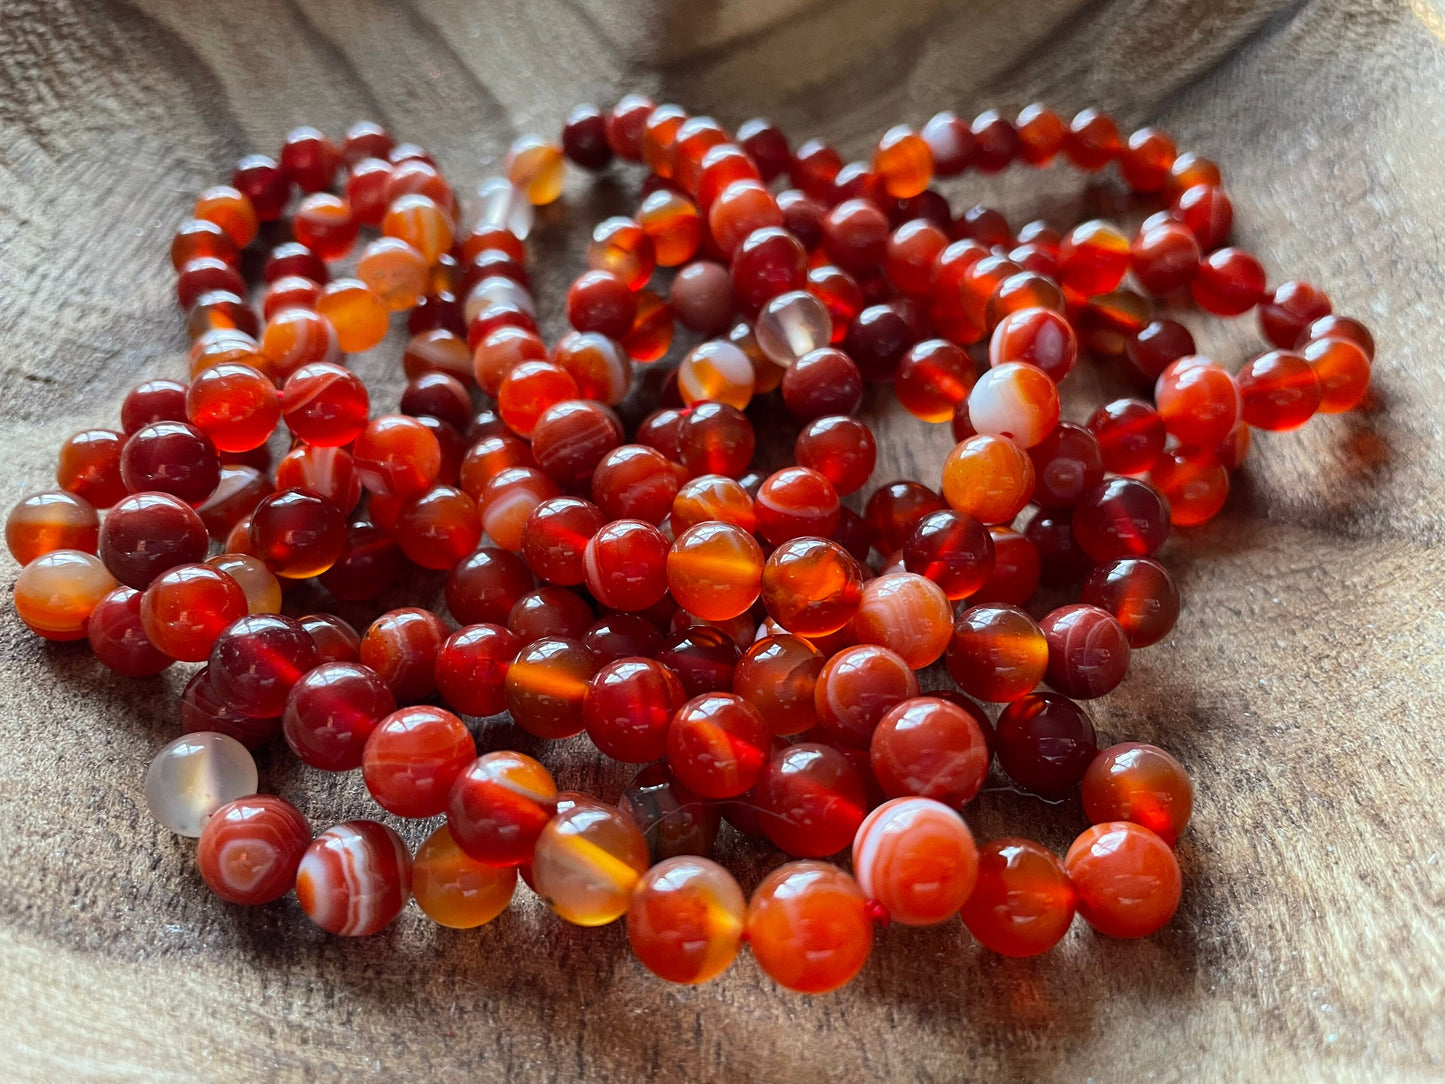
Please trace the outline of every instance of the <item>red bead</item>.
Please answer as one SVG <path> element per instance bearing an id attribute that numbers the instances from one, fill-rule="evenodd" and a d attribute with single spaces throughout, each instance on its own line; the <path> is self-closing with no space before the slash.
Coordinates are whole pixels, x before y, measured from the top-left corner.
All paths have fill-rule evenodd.
<path id="1" fill-rule="evenodd" d="M 1086 296 L 1104 294 L 1118 287 L 1130 266 L 1130 246 L 1127 238 L 1113 225 L 1094 219 L 1074 228 L 1060 245 L 1059 255 L 1062 285 Z"/>
<path id="2" fill-rule="evenodd" d="M 1097 172 L 1121 154 L 1121 142 L 1117 127 L 1112 118 L 1096 109 L 1088 108 L 1075 115 L 1064 135 L 1063 144 L 1065 152 L 1074 165 L 1086 172 Z"/>
<path id="3" fill-rule="evenodd" d="M 1216 184 L 1201 183 L 1192 186 L 1179 195 L 1175 203 L 1174 212 L 1195 237 L 1201 249 L 1207 251 L 1216 248 L 1225 240 L 1231 228 L 1233 217 L 1232 203 L 1222 188 Z"/>
<path id="4" fill-rule="evenodd" d="M 289 132 L 281 149 L 280 164 L 282 171 L 305 192 L 318 192 L 329 187 L 340 162 L 340 153 L 321 132 L 309 127 L 299 127 Z"/>
<path id="5" fill-rule="evenodd" d="M 1242 404 L 1241 416 L 1248 425 L 1269 430 L 1290 430 L 1304 424 L 1319 408 L 1321 397 L 1320 381 L 1313 367 L 1300 355 L 1283 350 L 1277 350 L 1258 356 L 1247 363 L 1235 377 Z"/>
<path id="6" fill-rule="evenodd" d="M 544 637 L 560 637 L 575 639 L 581 637 L 594 621 L 595 615 L 590 605 L 578 592 L 559 587 L 545 587 L 521 596 L 506 617 L 507 626 L 525 646 Z"/>
<path id="7" fill-rule="evenodd" d="M 98 602 L 91 612 L 86 627 L 88 640 L 97 659 L 109 669 L 127 676 L 144 677 L 160 673 L 172 664 L 173 660 L 155 647 L 145 632 L 140 612 L 141 592 L 127 586 L 118 586 Z"/>
<path id="8" fill-rule="evenodd" d="M 382 720 L 367 738 L 363 752 L 362 770 L 367 789 L 381 807 L 401 817 L 432 817 L 445 811 L 453 781 L 476 759 L 476 746 L 464 722 L 449 711 L 426 704 L 397 710 Z"/>
<path id="9" fill-rule="evenodd" d="M 1246 312 L 1265 298 L 1265 277 L 1263 269 L 1256 258 L 1239 248 L 1224 248 L 1213 251 L 1203 259 L 1191 284 L 1192 297 L 1201 308 L 1216 315 L 1231 316 Z"/>
<path id="10" fill-rule="evenodd" d="M 971 124 L 971 131 L 974 141 L 974 152 L 970 162 L 983 173 L 996 173 L 1011 163 L 1020 146 L 1019 134 L 1013 123 L 1002 117 L 997 111 L 989 110 L 978 115 Z"/>
<path id="11" fill-rule="evenodd" d="M 736 643 L 720 630 L 706 625 L 692 625 L 674 633 L 666 639 L 656 653 L 657 660 L 675 672 L 682 682 L 685 694 L 691 697 L 714 691 L 727 691 L 734 684 L 734 675 L 741 653 Z"/>
<path id="12" fill-rule="evenodd" d="M 1192 813 L 1193 788 L 1182 765 L 1162 749 L 1144 743 L 1124 743 L 1105 749 L 1094 758 L 1081 784 L 1081 794 L 1086 814 L 1092 822 L 1130 821 L 1150 829 L 1171 847 L 1175 846 Z"/>
<path id="13" fill-rule="evenodd" d="M 650 658 L 624 657 L 602 666 L 589 682 L 582 709 L 583 718 L 589 737 L 604 755 L 627 763 L 646 763 L 666 756 L 669 723 L 686 698 L 681 683 L 674 672 Z"/>
<path id="14" fill-rule="evenodd" d="M 1147 828 L 1125 821 L 1111 821 L 1098 824 L 1079 835 L 1065 856 L 1064 864 L 1077 895 L 1078 911 L 1096 930 L 1110 936 L 1130 938 L 1147 936 L 1165 925 L 1177 909 L 1181 893 L 1181 873 L 1171 847 Z"/>
<path id="15" fill-rule="evenodd" d="M 1196 356 L 1183 358 L 1170 364 L 1156 381 L 1154 393 L 1157 410 L 1169 434 L 1188 447 L 1211 448 L 1226 437 L 1242 413 L 1241 395 L 1235 380 L 1227 371 L 1205 359 Z"/>
<path id="16" fill-rule="evenodd" d="M 1008 705 L 998 720 L 996 739 L 1000 766 L 1020 786 L 1045 797 L 1063 797 L 1082 779 L 1097 750 L 1094 727 L 1086 712 L 1071 700 L 1052 693 L 1039 693 L 1022 698 Z"/>
<path id="17" fill-rule="evenodd" d="M 1072 370 L 1078 355 L 1078 341 L 1072 325 L 1063 315 L 1051 309 L 1032 307 L 1011 312 L 998 322 L 990 337 L 989 364 L 994 368 L 1013 362 L 1029 364 L 1041 370 L 1057 384 Z"/>
<path id="18" fill-rule="evenodd" d="M 778 226 L 770 225 L 748 233 L 732 254 L 732 282 L 735 297 L 743 307 L 756 310 L 773 297 L 794 290 L 801 290 L 807 282 L 807 253 L 795 236 Z"/>
<path id="19" fill-rule="evenodd" d="M 1069 696 L 1078 699 L 1094 698 L 1103 695 L 1118 685 L 1127 671 L 1131 649 L 1124 629 L 1110 613 L 1093 605 L 1071 604 L 1053 610 L 1041 620 L 1040 625 L 1048 644 L 1049 664 L 1046 677 L 1050 685 Z"/>
<path id="20" fill-rule="evenodd" d="M 987 843 L 979 849 L 977 880 L 972 894 L 961 910 L 963 921 L 975 938 L 987 948 L 1008 957 L 1028 957 L 1048 951 L 1066 935 L 1075 913 L 1075 892 L 1061 861 L 1040 844 L 1028 840 L 1007 838 Z"/>
<path id="21" fill-rule="evenodd" d="M 1089 576 L 1083 590 L 1082 601 L 1108 612 L 1120 623 L 1132 649 L 1151 645 L 1164 638 L 1173 628 L 1180 610 L 1179 594 L 1172 578 L 1162 565 L 1150 558 L 1122 558 L 1097 566 Z"/>
<path id="22" fill-rule="evenodd" d="M 303 676 L 321 663 L 314 639 L 299 622 L 279 614 L 249 614 L 230 625 L 217 639 L 210 654 L 209 670 L 212 687 L 230 708 L 246 716 L 268 718 L 280 715 L 292 688 Z"/>
<path id="23" fill-rule="evenodd" d="M 438 652 L 451 632 L 445 622 L 429 610 L 407 606 L 387 612 L 373 622 L 363 637 L 360 652 L 360 661 L 375 671 L 393 691 L 398 701 L 407 702 L 423 699 L 435 690 L 435 669 Z"/>
<path id="24" fill-rule="evenodd" d="M 287 894 L 295 884 L 298 867 L 311 839 L 311 828 L 297 809 L 285 800 L 269 795 L 253 795 L 223 805 L 210 816 L 202 830 L 197 849 L 197 865 L 204 881 L 219 897 L 231 903 L 254 906 L 269 903 Z"/>
<path id="25" fill-rule="evenodd" d="M 608 452 L 597 465 L 592 475 L 591 492 L 599 507 L 608 519 L 634 518 L 657 524 L 669 514 L 678 491 L 678 474 L 663 453 L 640 444 L 619 446 Z"/>
<path id="26" fill-rule="evenodd" d="M 1130 246 L 1130 265 L 1135 277 L 1147 292 L 1156 296 L 1162 296 L 1188 285 L 1197 273 L 1201 256 L 1200 246 L 1193 233 L 1182 222 L 1166 221 L 1138 233 Z"/>
<path id="27" fill-rule="evenodd" d="M 1083 494 L 1102 481 L 1105 468 L 1100 442 L 1088 428 L 1062 421 L 1044 440 L 1027 450 L 1034 466 L 1035 481 L 1032 500 L 1043 508 L 1068 508 L 1074 506 Z"/>
<path id="28" fill-rule="evenodd" d="M 532 641 L 521 649 L 506 675 L 506 705 L 518 726 L 537 737 L 553 739 L 569 737 L 585 729 L 583 706 L 589 683 L 598 669 L 596 658 L 579 640 L 549 636 Z"/>
<path id="29" fill-rule="evenodd" d="M 947 655 L 948 670 L 965 694 L 989 702 L 1009 702 L 1025 696 L 1043 679 L 1049 658 L 1048 642 L 1038 624 L 1025 612 L 1013 606 L 985 603 L 965 610 L 958 615 Z"/>
<path id="30" fill-rule="evenodd" d="M 781 850 L 796 857 L 825 857 L 849 847 L 866 811 L 867 799 L 863 781 L 856 768 L 843 754 L 828 746 L 802 742 L 782 749 L 769 760 L 753 792 L 763 833 Z"/>
<path id="31" fill-rule="evenodd" d="M 691 475 L 720 474 L 736 478 L 745 473 L 752 460 L 756 441 L 752 424 L 740 410 L 723 403 L 706 402 L 695 405 L 685 416 L 678 427 L 678 446 L 680 461 Z"/>
<path id="32" fill-rule="evenodd" d="M 160 574 L 145 588 L 140 605 L 142 626 L 147 637 L 157 650 L 175 659 L 191 662 L 206 660 L 222 631 L 248 613 L 247 597 L 232 577 L 208 565 L 190 564 L 171 568 Z"/>
<path id="33" fill-rule="evenodd" d="M 682 784 L 702 797 L 716 799 L 734 797 L 750 789 L 760 776 L 768 755 L 770 735 L 759 712 L 747 701 L 734 694 L 715 692 L 694 697 L 677 710 L 667 730 L 666 749 L 669 767 Z"/>
<path id="34" fill-rule="evenodd" d="M 1176 526 L 1192 526 L 1208 521 L 1222 509 L 1229 492 L 1229 474 L 1213 451 L 1180 449 L 1165 452 L 1150 471 L 1149 479 L 1168 503 L 1171 523 Z"/>
<path id="35" fill-rule="evenodd" d="M 985 728 L 987 719 L 978 708 L 930 696 L 913 697 L 899 702 L 884 715 L 871 736 L 870 763 L 880 789 L 891 798 L 916 795 L 930 798 L 959 809 L 972 800 L 983 786 L 991 759 Z"/>
<path id="36" fill-rule="evenodd" d="M 1366 353 L 1354 342 L 1343 339 L 1326 338 L 1309 342 L 1303 349 L 1302 355 L 1314 371 L 1320 386 L 1319 412 L 1331 414 L 1347 411 L 1357 406 L 1367 392 L 1370 373 L 1370 360 Z"/>
<path id="37" fill-rule="evenodd" d="M 1100 563 L 1128 556 L 1149 556 L 1161 546 L 1169 534 L 1169 512 L 1167 504 L 1157 490 L 1146 482 L 1129 478 L 1114 478 L 1106 480 L 1085 494 L 1076 505 L 1072 521 L 1075 538 L 1082 550 L 1093 560 Z"/>
<path id="38" fill-rule="evenodd" d="M 866 749 L 879 722 L 895 705 L 919 694 L 918 681 L 908 660 L 886 647 L 869 642 L 845 648 L 832 656 L 818 675 L 814 689 L 814 707 L 820 731 L 829 742 Z"/>

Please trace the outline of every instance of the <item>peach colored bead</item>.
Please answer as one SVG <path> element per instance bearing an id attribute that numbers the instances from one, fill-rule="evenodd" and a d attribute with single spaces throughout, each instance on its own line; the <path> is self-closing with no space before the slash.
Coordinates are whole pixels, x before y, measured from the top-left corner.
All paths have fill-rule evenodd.
<path id="1" fill-rule="evenodd" d="M 957 914 L 974 888 L 978 871 L 978 853 L 972 834 L 960 815 L 942 803 L 926 797 L 900 797 L 881 804 L 866 817 L 854 838 L 852 853 L 855 875 L 864 896 L 883 905 L 892 920 L 911 927 L 942 923 Z"/>
<path id="2" fill-rule="evenodd" d="M 538 837 L 530 871 L 535 887 L 562 919 L 580 926 L 598 926 L 608 924 L 626 913 L 633 889 L 649 866 L 649 853 L 644 835 L 614 807 L 589 800 L 583 800 L 555 816 Z"/>
<path id="3" fill-rule="evenodd" d="M 384 307 L 393 312 L 412 309 L 427 291 L 430 274 L 427 261 L 421 253 L 405 241 L 396 237 L 381 237 L 369 243 L 363 251 L 357 265 L 357 277 L 370 288 Z"/>
<path id="4" fill-rule="evenodd" d="M 754 332 L 758 346 L 766 357 L 777 365 L 786 368 L 791 366 L 803 355 L 831 344 L 832 322 L 827 309 L 821 301 L 807 291 L 793 291 L 776 296 L 768 301 L 754 323 Z"/>
<path id="5" fill-rule="evenodd" d="M 896 652 L 915 670 L 921 670 L 942 656 L 948 645 L 952 632 L 952 611 L 948 598 L 937 584 L 923 576 L 908 572 L 887 573 L 864 584 L 860 603 L 853 620 L 853 633 L 859 644 L 881 644 Z"/>
<path id="6" fill-rule="evenodd" d="M 535 135 L 528 134 L 519 137 L 512 143 L 505 157 L 504 168 L 508 180 L 525 194 L 532 205 L 539 206 L 554 202 L 561 194 L 565 180 L 565 160 L 559 147 Z"/>
<path id="7" fill-rule="evenodd" d="M 391 203 L 382 221 L 382 232 L 384 236 L 400 238 L 421 253 L 429 265 L 434 266 L 443 254 L 449 252 L 455 239 L 454 226 L 450 214 L 434 200 L 425 195 L 410 193 L 399 197 Z"/>
<path id="8" fill-rule="evenodd" d="M 26 626 L 44 638 L 59 641 L 79 640 L 86 637 L 89 618 L 102 599 L 116 587 L 116 580 L 98 557 L 81 551 L 62 549 L 43 554 L 26 565 L 15 581 L 14 596 L 16 611 Z"/>
<path id="9" fill-rule="evenodd" d="M 747 406 L 753 396 L 755 379 L 753 367 L 746 354 L 734 344 L 721 340 L 710 340 L 694 348 L 677 368 L 677 385 L 684 402 L 690 405 L 704 400 L 722 402 L 741 410 Z"/>
<path id="10" fill-rule="evenodd" d="M 1060 402 L 1056 384 L 1042 369 L 1028 363 L 1011 361 L 991 368 L 978 379 L 968 397 L 969 418 L 977 433 L 1006 437 L 1021 448 L 1029 448 L 1040 443 L 1053 431 L 1059 420 Z"/>

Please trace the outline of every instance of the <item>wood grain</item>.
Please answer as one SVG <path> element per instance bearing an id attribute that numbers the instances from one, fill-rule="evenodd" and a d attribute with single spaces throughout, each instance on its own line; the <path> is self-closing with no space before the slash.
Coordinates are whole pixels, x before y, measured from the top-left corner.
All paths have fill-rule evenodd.
<path id="1" fill-rule="evenodd" d="M 945 3 L 940 0 L 502 2 L 353 0 L 195 4 L 181 0 L 5 1 L 0 7 L 0 427 L 11 498 L 49 485 L 57 443 L 80 426 L 112 423 L 120 395 L 143 375 L 179 372 L 185 343 L 173 305 L 167 238 L 197 190 L 301 121 L 335 132 L 366 115 L 431 148 L 462 186 L 481 178 L 516 131 L 554 131 L 570 103 L 640 89 L 734 123 L 767 112 L 798 138 L 821 133 L 855 156 L 889 123 L 1044 98 L 1064 110 L 1099 103 L 1128 123 L 1155 122 L 1226 166 L 1241 241 L 1261 253 L 1271 276 L 1314 280 L 1378 331 L 1377 381 L 1367 410 L 1259 440 L 1222 517 L 1167 544 L 1187 600 L 1176 634 L 1138 657 L 1128 682 L 1093 708 L 1102 736 L 1160 741 L 1190 766 L 1198 789 L 1198 815 L 1183 842 L 1185 904 L 1169 929 L 1141 943 L 1105 942 L 1079 924 L 1056 953 L 1016 963 L 982 953 L 959 927 L 887 931 L 861 979 L 841 993 L 809 1001 L 775 989 L 746 957 L 723 979 L 699 990 L 665 987 L 630 961 L 621 929 L 566 929 L 529 896 L 487 929 L 442 931 L 411 912 L 390 932 L 360 943 L 322 936 L 290 902 L 247 913 L 217 904 L 194 873 L 191 844 L 158 830 L 144 809 L 140 780 L 152 751 L 173 734 L 180 674 L 138 683 L 105 674 L 82 649 L 39 643 L 5 609 L 0 637 L 0 1077 L 17 1081 L 466 1080 L 486 1081 L 1433 1080 L 1444 1073 L 1445 890 L 1439 707 L 1445 687 L 1442 274 L 1445 251 L 1445 20 L 1431 0 L 1141 0 Z M 619 186 L 569 181 L 565 207 L 544 215 L 535 246 L 538 301 L 553 331 L 590 220 L 626 206 Z M 373 812 L 356 777 L 318 779 L 274 752 L 261 757 L 263 785 L 294 798 L 317 825 Z M 1055 170 L 956 186 L 955 203 L 994 202 L 1015 220 L 1077 210 L 1077 179 Z M 969 817 L 979 835 L 1032 834 L 1061 849 L 1083 823 L 1076 803 L 1051 808 L 1001 791 L 985 795 Z M 879 400 L 870 403 L 883 446 L 878 478 L 935 475 L 949 442 Z M 553 753 L 563 783 L 615 795 L 623 780 L 575 743 Z M 1124 385 L 1107 365 L 1072 377 L 1066 407 L 1075 416 Z M 385 402 L 399 390 L 396 336 L 355 363 Z M 1199 328 L 1207 347 L 1234 364 L 1250 349 L 1251 330 Z M 750 886 L 777 856 L 733 840 L 727 852 Z"/>

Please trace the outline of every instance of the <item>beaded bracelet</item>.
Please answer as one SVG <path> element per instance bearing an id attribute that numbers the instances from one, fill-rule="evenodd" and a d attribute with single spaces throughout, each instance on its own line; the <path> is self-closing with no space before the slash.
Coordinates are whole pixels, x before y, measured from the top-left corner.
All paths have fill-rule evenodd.
<path id="1" fill-rule="evenodd" d="M 1088 109 L 1067 123 L 1045 107 L 889 129 L 866 165 L 754 119 L 731 135 L 715 121 L 631 95 L 609 111 L 575 109 L 557 144 L 522 136 L 499 176 L 479 185 L 471 230 L 457 237 L 458 201 L 428 154 L 363 122 L 337 148 L 313 128 L 292 131 L 278 158 L 243 158 L 229 185 L 206 190 L 170 251 L 191 337 L 190 382 L 147 380 L 124 398 L 120 432 L 87 429 L 61 447 L 57 491 L 24 499 L 7 520 L 19 616 L 44 638 L 88 641 L 105 666 L 137 677 L 203 661 L 181 697 L 185 732 L 151 763 L 145 794 L 162 825 L 199 840 L 200 875 L 223 900 L 262 905 L 295 890 L 305 914 L 333 934 L 368 935 L 389 926 L 411 897 L 438 924 L 474 928 L 506 908 L 520 873 L 565 921 L 596 926 L 624 917 L 637 958 L 660 977 L 691 984 L 717 976 L 747 940 L 763 970 L 788 989 L 819 993 L 845 984 L 867 961 L 875 924 L 962 921 L 986 948 L 1016 957 L 1047 951 L 1080 914 L 1103 934 L 1144 937 L 1171 919 L 1182 887 L 1173 848 L 1193 806 L 1185 769 L 1162 749 L 1131 742 L 1100 751 L 1082 700 L 1104 695 L 1123 679 L 1131 652 L 1165 638 L 1180 612 L 1176 585 L 1153 556 L 1174 526 L 1202 523 L 1221 509 L 1253 428 L 1286 429 L 1361 401 L 1374 352 L 1370 333 L 1301 281 L 1270 289 L 1254 256 L 1224 244 L 1234 214 L 1216 167 L 1148 127 L 1123 139 L 1109 116 Z M 955 217 L 932 179 L 1060 156 L 1090 174 L 1116 162 L 1129 191 L 1163 202 L 1133 235 L 1093 219 L 1063 234 L 978 207 Z M 539 335 L 524 258 L 535 207 L 560 198 L 566 161 L 596 172 L 618 158 L 648 167 L 637 215 L 600 222 L 565 307 L 572 329 L 549 350 Z M 361 773 L 375 802 L 397 817 L 446 817 L 413 857 L 390 826 L 353 820 L 318 836 L 288 801 L 258 794 L 253 749 L 278 733 L 307 765 Z M 955 432 L 938 491 L 911 480 L 880 485 L 858 515 L 841 502 L 870 481 L 877 443 L 855 414 L 866 382 L 891 382 L 905 409 Z M 1062 859 L 1027 839 L 977 845 L 959 813 L 982 789 L 994 755 L 1015 785 L 1049 799 L 1080 789 L 1091 824 Z M 482 754 L 463 719 L 501 714 L 540 739 L 586 734 L 605 756 L 644 766 L 615 805 L 563 791 L 535 758 L 504 750 Z M 282 582 L 313 579 L 342 602 L 372 601 L 410 565 L 447 572 L 446 607 L 461 629 L 420 607 L 384 612 L 361 636 L 334 615 L 282 616 Z M 1270 349 L 1234 374 L 1197 354 L 1189 331 L 1151 306 L 1187 294 L 1203 311 L 1229 317 L 1255 310 Z M 1082 426 L 1060 421 L 1058 389 L 1082 352 L 1125 356 L 1154 394 L 1105 404 Z M 378 345 L 396 312 L 410 312 L 400 413 L 372 417 L 368 391 L 342 357 Z M 792 856 L 745 898 L 733 876 L 708 858 L 722 819 Z M 774 389 L 799 426 L 793 467 L 756 475 L 750 402 Z M 240 257 L 291 206 L 291 236 L 268 255 L 258 320 Z M 1024 609 L 1041 582 L 1083 592 L 1037 621 Z M 942 659 L 960 691 L 921 696 L 917 672 Z M 333 279 L 327 263 L 350 255 L 364 229 L 377 229 L 349 277 Z M 669 369 L 675 320 L 704 339 Z M 271 472 L 266 444 L 283 420 L 295 443 Z M 648 289 L 657 268 L 676 268 L 667 297 Z M 853 873 L 818 860 L 851 848 Z M 1021 533 L 1010 525 L 1031 502 L 1038 509 Z M 975 700 L 1004 705 L 996 727 Z M 470 383 L 496 404 L 477 414 Z"/>

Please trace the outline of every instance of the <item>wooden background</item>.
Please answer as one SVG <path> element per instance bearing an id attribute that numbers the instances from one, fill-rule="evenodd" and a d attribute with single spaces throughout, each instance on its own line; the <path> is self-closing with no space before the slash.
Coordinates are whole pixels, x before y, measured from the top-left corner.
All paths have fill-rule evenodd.
<path id="1" fill-rule="evenodd" d="M 193 845 L 159 830 L 144 808 L 140 781 L 153 750 L 174 735 L 180 674 L 138 683 L 108 675 L 81 649 L 45 645 L 0 615 L 0 1077 L 10 1080 L 864 1081 L 1431 1080 L 1445 1075 L 1442 760 L 1445 556 L 1442 552 L 1442 257 L 1445 253 L 1445 19 L 1431 0 L 1047 0 L 950 4 L 935 0 L 693 0 L 189 2 L 0 0 L 0 436 L 10 500 L 50 485 L 55 446 L 77 427 L 113 424 L 122 392 L 144 375 L 181 374 L 184 345 L 165 249 L 195 192 L 303 121 L 336 133 L 367 116 L 432 149 L 460 186 L 482 178 L 517 131 L 555 132 L 570 102 L 642 90 L 734 124 L 763 111 L 798 139 L 820 133 L 856 156 L 890 123 L 1044 98 L 1063 111 L 1099 103 L 1128 123 L 1156 122 L 1225 166 L 1242 242 L 1259 251 L 1272 278 L 1307 277 L 1377 329 L 1376 387 L 1365 411 L 1260 439 L 1222 517 L 1167 544 L 1187 601 L 1175 636 L 1140 655 L 1126 684 L 1092 708 L 1103 737 L 1159 741 L 1183 759 L 1197 782 L 1197 816 L 1180 849 L 1187 885 L 1177 920 L 1145 942 L 1107 942 L 1078 924 L 1055 953 L 1016 963 L 982 953 L 959 927 L 887 931 L 859 982 L 813 1001 L 775 989 L 745 955 L 725 978 L 701 989 L 670 988 L 630 961 L 621 926 L 584 932 L 551 919 L 532 896 L 480 932 L 441 931 L 412 910 L 389 932 L 362 942 L 324 937 L 291 901 L 246 913 L 212 899 L 192 868 Z M 580 266 L 581 224 L 626 206 L 620 188 L 574 183 L 538 233 L 537 295 L 553 332 L 565 284 Z M 293 797 L 318 826 L 372 812 L 358 778 L 299 773 L 275 752 L 261 759 L 263 785 Z M 985 795 L 970 818 L 982 837 L 1031 832 L 1061 850 L 1083 823 L 1076 803 L 1052 807 L 1002 793 Z M 960 206 L 989 198 L 1014 219 L 1071 212 L 1077 178 L 1056 170 L 951 189 Z M 935 477 L 949 438 L 871 402 L 885 440 L 878 477 Z M 596 770 L 578 743 L 559 756 L 561 781 L 616 795 L 622 776 Z M 399 389 L 396 336 L 355 363 L 388 404 Z M 1072 377 L 1067 410 L 1078 416 L 1114 389 L 1108 372 Z M 749 886 L 777 856 L 733 842 L 728 848 Z M 1232 365 L 1251 347 L 1247 328 L 1204 340 Z"/>

